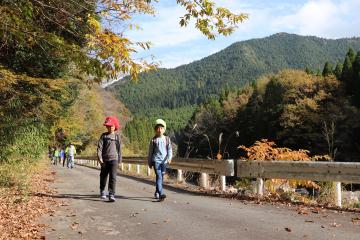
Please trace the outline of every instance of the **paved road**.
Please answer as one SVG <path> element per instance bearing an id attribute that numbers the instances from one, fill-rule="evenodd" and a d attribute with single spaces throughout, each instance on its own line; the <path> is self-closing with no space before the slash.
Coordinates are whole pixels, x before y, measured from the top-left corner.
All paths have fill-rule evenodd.
<path id="1" fill-rule="evenodd" d="M 154 190 L 154 184 L 142 180 L 121 176 L 118 179 L 117 191 L 118 197 L 114 204 L 98 199 L 98 187 L 99 171 L 85 167 L 80 167 L 70 170 L 55 165 L 54 169 L 57 171 L 57 179 L 53 186 L 57 189 L 58 193 L 55 197 L 61 198 L 70 204 L 62 206 L 52 215 L 45 218 L 46 223 L 50 225 L 46 232 L 46 239 L 88 239 L 92 240 L 109 239 L 143 239 L 170 240 L 217 239 L 267 239 L 325 239 L 360 240 L 360 226 L 351 222 L 351 218 L 359 218 L 360 214 L 348 213 L 335 213 L 331 209 L 317 214 L 310 211 L 309 215 L 301 215 L 292 207 L 264 205 L 257 205 L 253 203 L 244 203 L 240 201 L 203 196 L 185 192 L 181 190 L 167 189 L 168 198 L 163 202 L 157 202 L 152 198 Z"/>

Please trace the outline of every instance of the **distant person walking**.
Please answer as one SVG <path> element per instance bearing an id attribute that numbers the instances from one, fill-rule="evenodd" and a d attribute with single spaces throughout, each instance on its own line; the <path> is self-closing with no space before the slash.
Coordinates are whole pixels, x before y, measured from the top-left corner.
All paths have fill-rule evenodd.
<path id="1" fill-rule="evenodd" d="M 54 148 L 49 146 L 48 156 L 49 156 L 51 163 L 52 164 L 54 164 L 54 153 L 55 149 Z"/>
<path id="2" fill-rule="evenodd" d="M 54 151 L 54 159 L 53 157 L 54 161 L 54 165 L 58 165 L 57 164 L 60 158 L 60 152 L 59 147 L 56 147 Z"/>
<path id="3" fill-rule="evenodd" d="M 148 156 L 148 165 L 151 169 L 153 166 L 156 176 L 156 189 L 154 195 L 155 198 L 163 201 L 166 197 L 163 190 L 163 185 L 164 175 L 166 171 L 166 167 L 167 163 L 171 163 L 172 155 L 172 149 L 170 139 L 169 137 L 164 135 L 166 128 L 166 122 L 160 118 L 155 121 L 155 126 L 154 128 L 155 132 L 155 136 L 151 140 L 149 145 Z"/>
<path id="4" fill-rule="evenodd" d="M 61 148 L 60 151 L 60 165 L 62 162 L 62 164 L 64 168 L 65 158 L 65 152 L 63 148 Z"/>
<path id="5" fill-rule="evenodd" d="M 70 169 L 74 168 L 74 158 L 76 154 L 76 149 L 75 147 L 71 142 L 67 148 L 66 148 L 65 152 L 67 156 L 67 168 L 71 168 Z"/>
<path id="6" fill-rule="evenodd" d="M 122 161 L 121 147 L 121 140 L 117 132 L 119 130 L 120 126 L 117 118 L 112 116 L 106 117 L 103 125 L 107 127 L 107 132 L 103 133 L 100 137 L 98 144 L 97 150 L 98 160 L 101 165 L 100 180 L 100 196 L 102 199 L 106 199 L 105 188 L 108 176 L 109 175 L 108 187 L 109 197 L 110 203 L 115 201 L 116 180 L 118 165 Z"/>

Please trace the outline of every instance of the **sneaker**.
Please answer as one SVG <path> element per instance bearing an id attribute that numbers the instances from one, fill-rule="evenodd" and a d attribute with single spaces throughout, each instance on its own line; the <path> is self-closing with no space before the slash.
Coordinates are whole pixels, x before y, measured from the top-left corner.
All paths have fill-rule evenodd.
<path id="1" fill-rule="evenodd" d="M 102 199 L 106 199 L 106 195 L 105 192 L 101 192 L 100 195 L 101 200 Z"/>
<path id="2" fill-rule="evenodd" d="M 155 194 L 154 192 L 154 197 L 155 199 L 159 199 L 160 197 L 160 195 L 157 191 Z"/>
<path id="3" fill-rule="evenodd" d="M 165 201 L 163 200 L 167 197 L 166 196 L 165 194 L 161 194 L 159 198 L 160 201 Z"/>
<path id="4" fill-rule="evenodd" d="M 109 202 L 115 202 L 115 196 L 113 195 L 109 195 Z"/>

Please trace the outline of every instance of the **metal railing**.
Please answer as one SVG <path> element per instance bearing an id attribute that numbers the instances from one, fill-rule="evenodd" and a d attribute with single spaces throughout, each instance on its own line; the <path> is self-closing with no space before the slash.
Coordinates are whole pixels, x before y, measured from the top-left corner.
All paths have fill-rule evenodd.
<path id="1" fill-rule="evenodd" d="M 257 178 L 257 183 L 256 192 L 261 196 L 263 193 L 264 183 L 263 178 L 278 179 L 301 179 L 319 181 L 328 181 L 335 182 L 335 199 L 336 205 L 341 206 L 341 183 L 360 183 L 360 163 L 338 162 L 315 162 L 293 161 L 255 161 L 233 160 L 222 160 L 194 159 L 174 158 L 169 166 L 172 169 L 177 169 L 177 181 L 183 182 L 182 170 L 197 172 L 201 173 L 201 186 L 205 188 L 209 188 L 208 179 L 208 174 L 215 174 L 220 176 L 221 186 L 222 191 L 226 189 L 226 176 L 236 176 L 242 178 Z M 147 159 L 144 157 L 124 157 L 121 166 L 122 171 L 124 168 L 124 164 L 128 164 L 129 171 L 134 163 L 137 167 L 137 173 L 140 174 L 140 165 L 147 165 Z M 79 164 L 83 164 L 90 161 L 94 165 L 98 165 L 96 157 L 80 157 L 75 160 Z M 148 175 L 150 175 L 150 169 L 147 168 Z"/>
<path id="2" fill-rule="evenodd" d="M 201 173 L 201 178 L 200 185 L 205 188 L 209 187 L 208 179 L 209 180 L 208 174 L 215 174 L 220 176 L 221 190 L 226 190 L 226 176 L 234 176 L 234 160 L 220 160 L 222 161 L 207 159 L 194 159 L 174 158 L 168 166 L 169 168 L 177 170 L 177 182 L 183 182 L 183 170 L 197 172 Z M 136 170 L 137 174 L 140 174 L 140 165 L 148 165 L 147 159 L 144 157 L 123 157 L 122 163 L 120 166 L 121 171 L 124 169 L 124 164 L 128 164 L 128 168 L 130 171 L 132 163 L 136 165 Z M 79 157 L 74 161 L 78 164 L 85 164 L 86 162 L 91 161 L 91 165 L 95 166 L 99 166 L 99 163 L 97 161 L 97 157 Z M 147 174 L 150 175 L 150 170 L 151 169 L 147 168 Z"/>

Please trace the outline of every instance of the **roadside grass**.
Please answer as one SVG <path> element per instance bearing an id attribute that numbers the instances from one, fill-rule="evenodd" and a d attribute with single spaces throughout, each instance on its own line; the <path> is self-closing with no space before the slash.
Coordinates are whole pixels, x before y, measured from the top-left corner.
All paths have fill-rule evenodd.
<path id="1" fill-rule="evenodd" d="M 49 161 L 47 156 L 42 156 L 36 161 L 23 158 L 21 159 L 13 159 L 10 161 L 0 164 L 0 188 L 2 192 L 6 191 L 8 189 L 15 189 L 24 195 L 28 194 L 31 187 L 30 182 L 31 177 L 32 178 L 33 174 L 43 171 L 48 165 Z"/>

